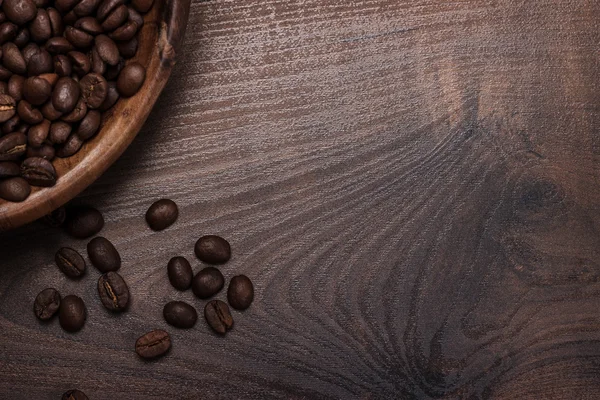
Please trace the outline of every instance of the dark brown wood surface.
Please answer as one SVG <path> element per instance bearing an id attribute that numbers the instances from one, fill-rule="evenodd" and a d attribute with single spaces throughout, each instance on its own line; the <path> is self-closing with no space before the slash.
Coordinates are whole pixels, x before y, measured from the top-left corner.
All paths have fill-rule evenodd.
<path id="1" fill-rule="evenodd" d="M 78 387 L 96 399 L 599 399 L 600 393 L 600 5 L 596 0 L 359 0 L 350 2 L 338 0 L 221 0 L 193 3 L 183 52 L 166 89 L 139 137 L 114 166 L 77 200 L 100 207 L 108 221 L 102 234 L 114 242 L 123 257 L 122 273 L 132 289 L 133 303 L 129 313 L 113 317 L 102 308 L 95 291 L 97 270 L 76 283 L 63 277 L 52 262 L 55 250 L 65 244 L 84 251 L 86 241 L 74 241 L 56 231 L 35 224 L 0 237 L 0 399 L 57 399 L 67 388 Z M 256 300 L 248 311 L 234 314 L 236 328 L 224 339 L 212 334 L 202 320 L 190 331 L 172 329 L 173 352 L 157 362 L 141 362 L 132 351 L 136 337 L 153 328 L 168 328 L 160 313 L 167 300 L 185 299 L 201 310 L 204 303 L 169 287 L 165 266 L 171 256 L 184 255 L 200 268 L 192 253 L 195 239 L 210 232 L 229 238 L 235 255 L 222 269 L 227 278 L 243 272 L 256 282 Z M 90 314 L 86 327 L 78 334 L 63 333 L 56 321 L 42 326 L 30 311 L 35 294 L 48 285 L 84 297 Z M 170 197 L 180 204 L 180 220 L 166 232 L 152 233 L 142 217 L 153 199 Z"/>

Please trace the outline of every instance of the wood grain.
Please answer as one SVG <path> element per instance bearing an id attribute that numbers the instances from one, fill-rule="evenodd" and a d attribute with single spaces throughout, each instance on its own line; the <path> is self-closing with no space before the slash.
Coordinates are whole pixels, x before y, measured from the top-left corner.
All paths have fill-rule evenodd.
<path id="1" fill-rule="evenodd" d="M 83 251 L 86 244 L 35 224 L 0 237 L 0 398 L 55 399 L 72 386 L 82 389 L 93 399 L 585 399 L 600 399 L 600 145 L 598 127 L 600 123 L 600 3 L 592 0 L 413 0 L 303 0 L 194 1 L 182 57 L 141 134 L 114 166 L 76 200 L 100 207 L 108 221 L 102 233 L 116 244 L 123 258 L 122 273 L 132 290 L 133 302 L 130 312 L 114 317 L 103 310 L 94 289 L 98 274 L 93 268 L 80 283 L 62 277 L 52 262 L 57 247 L 67 244 Z M 225 338 L 216 337 L 202 321 L 190 332 L 168 328 L 160 313 L 169 300 L 187 300 L 201 310 L 205 303 L 169 287 L 165 267 L 170 257 L 184 254 L 198 271 L 202 265 L 193 257 L 193 244 L 200 235 L 215 233 L 230 239 L 234 258 L 221 268 L 227 279 L 244 272 L 256 283 L 255 303 L 244 313 L 235 312 L 235 329 Z M 36 293 L 48 285 L 84 297 L 90 316 L 84 330 L 74 336 L 61 331 L 56 321 L 40 326 L 30 309 Z M 152 328 L 167 328 L 174 338 L 170 356 L 151 363 L 139 361 L 132 350 L 136 338 Z M 179 222 L 161 234 L 149 231 L 142 217 L 148 206 L 159 197 L 171 197 L 181 206 Z"/>

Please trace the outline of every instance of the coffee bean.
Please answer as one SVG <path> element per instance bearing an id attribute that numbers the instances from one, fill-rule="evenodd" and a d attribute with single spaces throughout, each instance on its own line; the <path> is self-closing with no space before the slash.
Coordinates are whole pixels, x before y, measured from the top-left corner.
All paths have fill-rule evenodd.
<path id="1" fill-rule="evenodd" d="M 71 10 L 77 4 L 79 0 L 56 0 L 55 3 L 56 8 L 64 14 Z"/>
<path id="2" fill-rule="evenodd" d="M 154 0 L 132 0 L 132 4 L 135 9 L 141 13 L 145 13 L 149 11 L 152 7 Z"/>
<path id="3" fill-rule="evenodd" d="M 16 102 L 20 101 L 23 97 L 23 86 L 25 78 L 19 75 L 12 75 L 9 80 L 7 88 L 8 90 L 7 94 L 11 96 Z"/>
<path id="4" fill-rule="evenodd" d="M 197 273 L 194 277 L 192 283 L 192 290 L 195 295 L 201 299 L 207 299 L 218 293 L 224 287 L 224 278 L 221 272 L 217 268 L 211 267 L 206 267 Z"/>
<path id="5" fill-rule="evenodd" d="M 26 73 L 27 69 L 27 65 L 18 47 L 14 43 L 10 42 L 6 43 L 2 46 L 2 65 L 12 72 L 18 74 L 22 75 Z"/>
<path id="6" fill-rule="evenodd" d="M 86 115 L 79 125 L 77 129 L 76 134 L 83 140 L 87 140 L 94 136 L 98 130 L 101 122 L 101 116 L 100 112 L 94 110 L 90 110 Z"/>
<path id="7" fill-rule="evenodd" d="M 79 138 L 79 136 L 74 133 L 69 136 L 69 137 L 62 147 L 57 150 L 56 156 L 62 158 L 69 157 L 77 153 L 81 148 L 83 144 L 83 140 Z"/>
<path id="8" fill-rule="evenodd" d="M 54 73 L 43 73 L 45 74 L 40 74 L 39 77 L 45 80 L 50 84 L 52 88 L 54 87 L 59 78 L 58 74 Z"/>
<path id="9" fill-rule="evenodd" d="M 61 15 L 55 8 L 49 8 L 45 11 L 47 11 L 51 26 L 52 32 L 51 36 L 55 37 L 62 36 L 64 30 L 64 26 Z"/>
<path id="10" fill-rule="evenodd" d="M 69 77 L 72 73 L 72 65 L 71 61 L 68 56 L 62 54 L 54 56 L 54 67 L 55 71 L 59 76 L 64 77 Z"/>
<path id="11" fill-rule="evenodd" d="M 71 132 L 72 126 L 66 122 L 60 121 L 56 121 L 51 124 L 50 129 L 49 138 L 52 143 L 57 144 L 61 144 L 67 141 Z"/>
<path id="12" fill-rule="evenodd" d="M 2 127 L 1 132 L 6 135 L 7 134 L 16 132 L 21 122 L 20 118 L 17 114 L 12 117 L 3 123 L 2 122 Z"/>
<path id="13" fill-rule="evenodd" d="M 199 238 L 195 245 L 195 253 L 198 258 L 203 261 L 212 264 L 222 264 L 227 262 L 231 256 L 231 250 L 230 245 L 224 238 L 214 235 L 207 235 Z"/>
<path id="14" fill-rule="evenodd" d="M 123 42 L 132 40 L 137 32 L 139 27 L 137 23 L 133 21 L 129 21 L 122 25 L 109 34 L 109 36 L 112 40 Z M 116 43 L 123 56 L 129 59 L 131 56 L 128 57 L 124 55 L 122 51 L 119 43 Z M 136 46 L 137 49 L 137 43 Z"/>
<path id="15" fill-rule="evenodd" d="M 21 28 L 17 33 L 17 34 L 14 40 L 13 38 L 13 43 L 20 49 L 24 47 L 30 40 L 30 34 L 28 29 L 26 28 Z"/>
<path id="16" fill-rule="evenodd" d="M 229 285 L 227 296 L 229 304 L 235 309 L 240 310 L 245 310 L 250 306 L 254 298 L 254 289 L 251 281 L 246 275 L 239 275 L 232 278 Z"/>
<path id="17" fill-rule="evenodd" d="M 144 22 L 143 18 L 139 12 L 134 8 L 130 6 L 128 7 L 129 11 L 129 20 L 136 23 L 138 27 L 138 28 L 142 26 Z"/>
<path id="18" fill-rule="evenodd" d="M 96 15 L 98 20 L 102 21 L 116 8 L 121 5 L 126 1 L 123 0 L 103 0 L 98 9 Z"/>
<path id="19" fill-rule="evenodd" d="M 37 8 L 35 4 L 32 0 L 4 0 L 2 3 L 2 9 L 8 19 L 12 22 L 18 25 L 22 25 L 35 18 L 37 12 Z"/>
<path id="20" fill-rule="evenodd" d="M 17 176 L 20 174 L 20 169 L 19 165 L 13 162 L 7 161 L 0 161 L 0 179 L 2 179 Z"/>
<path id="21" fill-rule="evenodd" d="M 168 276 L 169 280 L 173 287 L 177 289 L 182 291 L 186 290 L 190 288 L 192 282 L 193 274 L 191 266 L 189 262 L 183 257 L 173 257 L 169 262 L 167 268 Z"/>
<path id="22" fill-rule="evenodd" d="M 71 112 L 75 107 L 80 96 L 80 88 L 77 82 L 68 77 L 61 77 L 56 84 L 52 94 L 52 102 L 54 107 L 59 111 L 66 113 Z"/>
<path id="23" fill-rule="evenodd" d="M 31 125 L 35 125 L 41 123 L 44 118 L 41 112 L 27 101 L 22 99 L 17 106 L 17 112 L 21 120 L 26 123 Z"/>
<path id="24" fill-rule="evenodd" d="M 0 138 L 0 161 L 10 161 L 15 160 L 25 153 L 27 145 L 27 138 L 24 134 L 17 132 L 13 132 L 1 137 Z"/>
<path id="25" fill-rule="evenodd" d="M 45 159 L 37 157 L 32 157 L 24 160 L 21 165 L 21 175 L 31 186 L 50 187 L 55 185 L 57 177 L 55 169 L 51 162 Z"/>
<path id="26" fill-rule="evenodd" d="M 177 328 L 184 329 L 188 329 L 193 327 L 197 320 L 197 313 L 194 307 L 182 301 L 171 301 L 164 306 L 163 311 L 163 315 L 166 322 Z"/>
<path id="27" fill-rule="evenodd" d="M 15 115 L 16 111 L 16 102 L 14 98 L 8 95 L 4 94 L 0 94 L 0 122 L 4 122 L 8 120 Z M 0 153 L 1 155 L 1 150 Z"/>
<path id="28" fill-rule="evenodd" d="M 20 177 L 13 177 L 15 178 L 10 178 L 0 181 L 0 198 L 12 202 L 21 202 L 25 200 L 29 195 L 31 191 L 31 187 L 26 180 Z"/>
<path id="29" fill-rule="evenodd" d="M 0 25 L 0 44 L 4 44 L 5 42 L 13 40 L 16 36 L 18 29 L 17 25 L 14 24 L 10 22 L 5 22 L 1 24 Z"/>
<path id="30" fill-rule="evenodd" d="M 112 81 L 108 82 L 107 91 L 107 95 L 104 101 L 100 107 L 99 109 L 102 111 L 105 111 L 109 109 L 118 101 L 119 97 L 120 97 L 116 87 L 116 82 Z"/>
<path id="31" fill-rule="evenodd" d="M 76 51 L 72 51 L 68 53 L 68 55 L 72 61 L 72 67 L 74 74 L 75 72 L 80 78 L 90 72 L 91 68 L 91 61 L 88 56 L 80 52 Z"/>
<path id="32" fill-rule="evenodd" d="M 28 149 L 32 147 L 38 148 L 43 145 L 48 136 L 50 127 L 50 121 L 46 120 L 39 124 L 32 127 L 28 130 L 28 141 L 29 145 Z"/>
<path id="33" fill-rule="evenodd" d="M 91 35 L 95 35 L 102 34 L 104 31 L 97 19 L 93 17 L 83 17 L 78 19 L 75 23 L 74 27 L 87 33 Z"/>
<path id="34" fill-rule="evenodd" d="M 79 83 L 81 88 L 81 93 L 89 108 L 95 109 L 100 107 L 106 98 L 108 88 L 108 84 L 105 78 L 101 75 L 97 73 L 89 73 L 81 79 Z"/>
<path id="35" fill-rule="evenodd" d="M 57 228 L 63 225 L 65 221 L 66 217 L 66 210 L 64 206 L 62 206 L 41 218 L 41 221 L 47 225 L 51 227 Z"/>
<path id="36" fill-rule="evenodd" d="M 1 81 L 5 81 L 9 79 L 12 75 L 12 72 L 0 65 L 0 79 Z M 2 55 L 2 51 L 0 47 L 0 56 Z"/>
<path id="37" fill-rule="evenodd" d="M 55 255 L 55 261 L 58 267 L 64 274 L 70 278 L 79 278 L 85 273 L 86 269 L 86 265 L 85 261 L 81 255 L 75 250 L 67 247 L 62 247 L 64 248 L 59 249 Z"/>
<path id="38" fill-rule="evenodd" d="M 122 57 L 126 58 L 130 58 L 134 57 L 137 51 L 138 45 L 138 41 L 136 37 L 133 37 L 131 40 L 123 42 L 119 42 L 118 41 L 117 46 Z"/>
<path id="39" fill-rule="evenodd" d="M 119 55 L 119 60 L 117 64 L 115 65 L 107 65 L 106 72 L 104 75 L 106 79 L 110 81 L 113 80 L 117 79 L 121 71 L 125 66 L 125 62 L 124 58 Z"/>
<path id="40" fill-rule="evenodd" d="M 53 60 L 51 54 L 46 50 L 43 49 L 36 53 L 33 53 L 27 62 L 27 72 L 29 76 L 36 75 L 40 75 L 45 73 L 49 73 L 53 72 Z"/>
<path id="41" fill-rule="evenodd" d="M 90 237 L 100 232 L 104 225 L 104 220 L 102 214 L 97 209 L 86 206 L 78 206 L 74 207 L 67 208 L 67 218 L 65 222 L 65 228 L 67 233 L 72 237 L 81 239 Z"/>
<path id="42" fill-rule="evenodd" d="M 47 11 L 42 8 L 39 8 L 35 17 L 29 26 L 29 32 L 33 41 L 39 43 L 43 43 L 52 37 L 52 26 L 50 23 L 50 18 Z"/>
<path id="43" fill-rule="evenodd" d="M 76 389 L 75 389 L 67 391 L 63 394 L 62 399 L 63 400 L 89 400 L 89 399 L 83 392 Z"/>
<path id="44" fill-rule="evenodd" d="M 80 30 L 69 25 L 65 30 L 65 36 L 70 43 L 74 46 L 78 48 L 84 48 L 90 46 L 94 39 L 94 37 L 88 33 L 82 30 Z"/>
<path id="45" fill-rule="evenodd" d="M 37 318 L 43 321 L 49 320 L 51 318 L 58 312 L 60 306 L 61 300 L 60 293 L 56 289 L 52 288 L 47 288 L 40 292 L 35 299 L 33 309 L 35 314 Z"/>
<path id="46" fill-rule="evenodd" d="M 145 81 L 146 70 L 139 62 L 134 62 L 125 66 L 119 74 L 117 82 L 117 88 L 121 96 L 126 97 L 130 97 L 137 93 Z"/>
<path id="47" fill-rule="evenodd" d="M 69 123 L 73 123 L 79 121 L 84 118 L 87 113 L 88 109 L 84 98 L 80 97 L 76 105 L 73 110 L 69 113 L 61 117 L 62 120 Z"/>
<path id="48" fill-rule="evenodd" d="M 57 37 L 53 37 L 48 40 L 45 45 L 46 50 L 52 54 L 64 54 L 74 50 L 74 46 L 64 37 L 61 36 Z"/>
<path id="49" fill-rule="evenodd" d="M 62 328 L 68 332 L 76 332 L 82 329 L 85 323 L 86 317 L 86 308 L 84 302 L 80 297 L 73 295 L 68 295 L 61 300 L 59 311 L 59 321 Z"/>
<path id="50" fill-rule="evenodd" d="M 102 303 L 109 311 L 118 312 L 124 311 L 127 307 L 130 297 L 128 286 L 120 275 L 115 272 L 108 272 L 100 277 L 98 281 L 98 293 Z"/>
<path id="51" fill-rule="evenodd" d="M 79 17 L 84 17 L 92 14 L 98 7 L 102 0 L 81 0 L 73 9 L 74 13 Z"/>
<path id="52" fill-rule="evenodd" d="M 218 300 L 212 300 L 206 304 L 204 311 L 205 318 L 209 326 L 217 333 L 223 335 L 233 327 L 233 320 L 228 305 L 222 301 Z"/>
<path id="53" fill-rule="evenodd" d="M 39 157 L 51 161 L 55 158 L 55 148 L 51 145 L 45 144 L 37 148 L 29 146 L 27 146 L 26 157 Z"/>
<path id="54" fill-rule="evenodd" d="M 163 330 L 154 330 L 138 338 L 135 345 L 135 352 L 141 357 L 147 359 L 152 359 L 166 354 L 169 350 L 171 346 L 171 342 L 169 334 Z"/>
<path id="55" fill-rule="evenodd" d="M 42 78 L 35 76 L 36 77 L 31 77 L 25 80 L 22 87 L 22 92 L 23 96 L 27 101 L 33 105 L 42 105 L 50 96 L 52 91 L 52 87 L 49 82 Z"/>
<path id="56" fill-rule="evenodd" d="M 101 25 L 103 29 L 107 32 L 112 31 L 121 26 L 128 20 L 128 8 L 124 5 L 120 5 L 112 11 L 102 23 Z"/>
<path id="57" fill-rule="evenodd" d="M 146 220 L 151 229 L 157 231 L 163 230 L 172 225 L 176 220 L 178 216 L 178 207 L 174 201 L 167 199 L 162 199 L 153 203 L 146 212 Z"/>
<path id="58" fill-rule="evenodd" d="M 93 265 L 100 271 L 104 273 L 106 272 L 118 270 L 121 266 L 121 259 L 119 253 L 111 242 L 107 239 L 103 237 L 96 237 L 88 243 L 87 248 L 89 258 Z"/>
<path id="59" fill-rule="evenodd" d="M 98 53 L 95 47 L 93 47 L 90 53 L 91 62 L 92 66 L 92 72 L 102 75 L 106 72 L 107 68 L 107 66 Z"/>
<path id="60" fill-rule="evenodd" d="M 116 65 L 119 61 L 119 52 L 117 47 L 113 40 L 107 36 L 102 34 L 95 37 L 95 46 L 99 54 L 103 61 L 110 65 Z"/>

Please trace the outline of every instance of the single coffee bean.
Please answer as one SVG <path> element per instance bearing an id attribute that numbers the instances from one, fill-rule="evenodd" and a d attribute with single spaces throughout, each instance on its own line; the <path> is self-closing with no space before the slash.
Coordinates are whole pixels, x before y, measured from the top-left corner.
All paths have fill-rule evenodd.
<path id="1" fill-rule="evenodd" d="M 107 91 L 107 95 L 103 103 L 102 104 L 99 109 L 102 111 L 105 111 L 109 109 L 114 106 L 120 97 L 118 91 L 116 87 L 116 82 L 112 81 L 111 80 L 108 84 Z"/>
<path id="2" fill-rule="evenodd" d="M 146 72 L 144 67 L 139 62 L 134 62 L 125 66 L 119 75 L 117 82 L 117 88 L 121 96 L 126 97 L 130 97 L 137 93 L 145 81 L 145 76 Z"/>
<path id="3" fill-rule="evenodd" d="M 41 105 L 46 102 L 50 96 L 52 92 L 52 87 L 49 82 L 42 78 L 35 76 L 26 79 L 22 85 L 22 92 L 23 96 L 27 101 L 33 105 Z"/>
<path id="4" fill-rule="evenodd" d="M 130 296 L 128 286 L 120 275 L 115 272 L 108 272 L 100 277 L 98 281 L 98 292 L 102 303 L 109 311 L 118 312 L 124 311 L 128 305 Z"/>
<path id="5" fill-rule="evenodd" d="M 79 84 L 80 84 L 82 96 L 89 108 L 93 109 L 98 108 L 101 106 L 107 96 L 108 84 L 106 80 L 102 75 L 95 73 L 89 73 L 80 80 Z"/>
<path id="6" fill-rule="evenodd" d="M 121 5 L 114 9 L 101 24 L 102 28 L 107 32 L 112 31 L 121 26 L 128 20 L 128 9 L 125 5 Z"/>
<path id="7" fill-rule="evenodd" d="M 52 94 L 52 102 L 54 107 L 59 111 L 66 113 L 71 112 L 75 107 L 80 96 L 80 88 L 77 82 L 68 77 L 61 77 L 56 84 Z"/>
<path id="8" fill-rule="evenodd" d="M 20 169 L 19 165 L 13 162 L 7 161 L 0 161 L 0 179 L 2 179 L 17 176 L 20 174 Z"/>
<path id="9" fill-rule="evenodd" d="M 168 352 L 171 346 L 171 342 L 169 334 L 163 330 L 154 330 L 138 338 L 135 345 L 135 350 L 138 355 L 143 358 L 148 359 L 156 358 L 165 354 Z"/>
<path id="10" fill-rule="evenodd" d="M 94 46 L 90 52 L 90 55 L 92 67 L 92 72 L 102 75 L 106 72 L 107 68 L 107 66 L 98 53 L 95 47 Z"/>
<path id="11" fill-rule="evenodd" d="M 184 329 L 188 329 L 193 327 L 197 320 L 197 313 L 194 307 L 182 301 L 171 301 L 164 306 L 163 311 L 163 315 L 166 322 L 177 328 Z"/>
<path id="12" fill-rule="evenodd" d="M 74 109 L 69 113 L 61 117 L 62 120 L 69 123 L 73 123 L 79 121 L 84 118 L 87 113 L 88 109 L 84 98 L 80 97 Z"/>
<path id="13" fill-rule="evenodd" d="M 14 116 L 16 112 L 16 102 L 14 98 L 9 95 L 4 94 L 0 94 L 0 122 L 4 122 L 8 120 Z"/>
<path id="14" fill-rule="evenodd" d="M 96 15 L 97 19 L 101 21 L 108 17 L 109 14 L 116 8 L 121 5 L 126 1 L 123 0 L 103 0 L 98 9 Z"/>
<path id="15" fill-rule="evenodd" d="M 123 42 L 132 40 L 135 36 L 139 27 L 137 23 L 131 20 L 116 29 L 111 33 L 109 35 L 110 38 L 116 41 Z M 121 52 L 121 48 L 118 42 L 117 44 Z M 123 52 L 120 53 L 126 58 L 131 58 L 123 55 Z M 136 46 L 137 49 L 137 43 Z"/>
<path id="16" fill-rule="evenodd" d="M 77 332 L 83 328 L 87 316 L 85 304 L 80 297 L 73 295 L 68 295 L 61 300 L 59 311 L 59 321 L 62 328 L 68 332 Z"/>
<path id="17" fill-rule="evenodd" d="M 66 122 L 60 121 L 56 121 L 51 124 L 50 129 L 49 137 L 50 141 L 54 144 L 61 144 L 67 141 L 71 132 L 72 126 Z"/>
<path id="18" fill-rule="evenodd" d="M 31 127 L 28 131 L 28 141 L 29 145 L 33 147 L 38 148 L 42 146 L 46 140 L 49 134 L 50 125 L 50 121 L 44 120 L 39 124 Z"/>
<path id="19" fill-rule="evenodd" d="M 139 12 L 134 8 L 130 6 L 129 7 L 129 20 L 136 23 L 138 26 L 138 28 L 142 26 L 144 22 L 143 18 Z"/>
<path id="20" fill-rule="evenodd" d="M 130 58 L 134 57 L 137 51 L 138 45 L 138 41 L 136 37 L 133 37 L 131 40 L 117 43 L 117 46 L 122 57 L 126 58 Z"/>
<path id="21" fill-rule="evenodd" d="M 211 267 L 206 267 L 197 273 L 194 277 L 192 283 L 192 290 L 195 295 L 201 299 L 206 299 L 211 297 L 218 293 L 224 287 L 224 278 L 221 272 L 217 268 Z"/>
<path id="22" fill-rule="evenodd" d="M 113 40 L 107 36 L 102 34 L 95 37 L 95 46 L 99 54 L 103 61 L 110 65 L 116 65 L 119 61 L 119 52 L 117 47 Z"/>
<path id="23" fill-rule="evenodd" d="M 48 13 L 44 8 L 38 8 L 36 16 L 30 25 L 30 36 L 32 40 L 38 43 L 43 43 L 49 39 L 52 35 L 52 28 L 50 18 Z"/>
<path id="24" fill-rule="evenodd" d="M 93 265 L 100 271 L 104 273 L 111 271 L 117 271 L 121 266 L 121 259 L 117 250 L 109 240 L 103 237 L 96 237 L 88 243 L 87 248 L 89 258 Z"/>
<path id="25" fill-rule="evenodd" d="M 45 45 L 46 50 L 52 54 L 64 54 L 74 50 L 74 46 L 65 37 L 59 36 L 61 37 L 53 37 L 48 40 Z"/>
<path id="26" fill-rule="evenodd" d="M 9 80 L 7 89 L 9 90 L 7 94 L 11 96 L 17 102 L 23 99 L 23 85 L 25 81 L 25 78 L 19 75 L 12 75 Z"/>
<path id="27" fill-rule="evenodd" d="M 67 391 L 63 394 L 62 399 L 63 400 L 89 400 L 89 399 L 82 391 L 75 389 Z"/>
<path id="28" fill-rule="evenodd" d="M 5 22 L 1 24 L 0 25 L 0 44 L 4 44 L 6 42 L 11 41 L 15 38 L 18 31 L 18 26 L 10 22 Z"/>
<path id="29" fill-rule="evenodd" d="M 18 74 L 22 75 L 26 73 L 27 69 L 27 65 L 18 47 L 14 43 L 10 42 L 6 43 L 2 46 L 2 62 L 3 66 L 12 72 Z"/>
<path id="30" fill-rule="evenodd" d="M 52 31 L 51 36 L 56 37 L 62 36 L 64 31 L 64 25 L 62 20 L 62 16 L 60 14 L 55 8 L 49 8 L 45 11 L 47 11 Z"/>
<path id="31" fill-rule="evenodd" d="M 55 158 L 55 148 L 51 145 L 47 144 L 43 144 L 43 145 L 37 148 L 29 146 L 27 147 L 26 156 L 27 158 L 34 157 L 39 157 L 51 161 Z"/>
<path id="32" fill-rule="evenodd" d="M 64 224 L 66 217 L 66 210 L 64 206 L 62 206 L 41 218 L 41 221 L 48 226 L 56 228 L 60 227 Z"/>
<path id="33" fill-rule="evenodd" d="M 31 187 L 26 180 L 20 177 L 13 177 L 15 178 L 10 178 L 0 181 L 0 198 L 12 202 L 21 202 L 25 200 L 29 195 L 31 191 Z"/>
<path id="34" fill-rule="evenodd" d="M 233 327 L 233 320 L 228 305 L 222 301 L 218 300 L 212 300 L 206 304 L 204 311 L 205 318 L 209 326 L 217 333 L 223 335 Z"/>
<path id="35" fill-rule="evenodd" d="M 90 72 L 91 68 L 91 61 L 88 56 L 83 53 L 77 51 L 73 51 L 68 53 L 68 54 L 72 61 L 72 67 L 74 74 L 75 72 L 80 78 Z"/>
<path id="36" fill-rule="evenodd" d="M 69 137 L 62 147 L 57 150 L 56 155 L 57 157 L 64 158 L 69 157 L 77 153 L 81 148 L 84 142 L 79 136 L 74 133 L 69 136 Z"/>
<path id="37" fill-rule="evenodd" d="M 240 310 L 245 310 L 250 306 L 254 298 L 254 289 L 251 281 L 246 275 L 239 275 L 232 278 L 229 285 L 227 296 L 229 304 L 235 309 Z"/>
<path id="38" fill-rule="evenodd" d="M 18 25 L 22 25 L 30 21 L 35 18 L 37 11 L 35 3 L 31 0 L 4 0 L 2 3 L 2 9 L 8 19 L 12 22 Z"/>
<path id="39" fill-rule="evenodd" d="M 231 256 L 231 250 L 230 245 L 224 238 L 214 235 L 207 235 L 199 238 L 195 245 L 195 253 L 198 258 L 203 261 L 212 264 L 222 264 L 227 262 Z"/>
<path id="40" fill-rule="evenodd" d="M 167 268 L 168 276 L 169 280 L 173 287 L 179 290 L 183 291 L 189 289 L 192 283 L 193 274 L 191 266 L 189 262 L 183 257 L 173 257 L 169 262 Z"/>
<path id="41" fill-rule="evenodd" d="M 21 165 L 21 175 L 31 186 L 49 187 L 54 186 L 56 182 L 57 176 L 55 169 L 51 162 L 45 159 L 37 157 L 32 157 L 24 160 Z"/>
<path id="42" fill-rule="evenodd" d="M 75 207 L 71 207 L 67 209 L 67 218 L 65 222 L 65 230 L 72 237 L 81 239 L 90 237 L 100 232 L 104 225 L 104 220 L 102 215 L 96 208 L 85 206 L 77 206 Z"/>
<path id="43" fill-rule="evenodd" d="M 49 83 L 52 88 L 54 87 L 59 78 L 58 74 L 54 73 L 46 73 L 39 75 L 39 77 L 45 80 Z"/>
<path id="44" fill-rule="evenodd" d="M 157 231 L 165 229 L 173 224 L 176 220 L 178 216 L 178 207 L 174 201 L 167 199 L 162 199 L 153 203 L 146 212 L 146 220 L 151 229 Z"/>
<path id="45" fill-rule="evenodd" d="M 67 247 L 62 247 L 64 248 L 59 249 L 55 255 L 55 261 L 58 267 L 64 274 L 70 278 L 79 278 L 85 273 L 86 269 L 86 265 L 85 261 L 81 255 L 75 250 Z"/>
<path id="46" fill-rule="evenodd" d="M 32 54 L 27 63 L 27 73 L 31 76 L 36 75 L 40 75 L 46 73 L 53 73 L 53 60 L 51 54 L 46 50 L 42 49 L 38 52 Z"/>
<path id="47" fill-rule="evenodd" d="M 102 34 L 104 31 L 97 19 L 93 17 L 89 16 L 87 17 L 83 17 L 78 19 L 75 23 L 74 27 L 87 33 L 91 35 L 95 35 Z"/>
<path id="48" fill-rule="evenodd" d="M 9 79 L 12 76 L 12 72 L 6 68 L 0 65 L 0 79 L 1 81 L 5 81 Z M 0 48 L 0 56 L 2 52 Z"/>
<path id="49" fill-rule="evenodd" d="M 84 17 L 92 14 L 98 7 L 102 0 L 82 0 L 75 6 L 73 10 L 75 14 L 79 17 Z"/>
<path id="50" fill-rule="evenodd" d="M 85 48 L 90 46 L 94 39 L 94 37 L 88 33 L 82 30 L 80 30 L 71 26 L 67 26 L 65 30 L 65 36 L 70 43 L 74 46 L 78 48 Z"/>
<path id="51" fill-rule="evenodd" d="M 56 55 L 54 58 L 54 67 L 55 71 L 59 76 L 64 77 L 69 77 L 72 73 L 72 65 L 71 61 L 68 56 L 64 55 Z"/>
<path id="52" fill-rule="evenodd" d="M 47 288 L 40 292 L 35 299 L 33 309 L 35 314 L 37 318 L 43 321 L 49 320 L 51 318 L 58 312 L 60 306 L 61 300 L 60 293 L 56 289 L 52 288 Z"/>
<path id="53" fill-rule="evenodd" d="M 90 110 L 83 119 L 80 123 L 77 129 L 76 134 L 83 140 L 87 140 L 94 136 L 98 130 L 100 126 L 101 120 L 101 112 L 94 110 Z"/>
<path id="54" fill-rule="evenodd" d="M 2 134 L 6 135 L 10 133 L 16 132 L 21 122 L 20 118 L 17 114 L 12 117 L 3 123 L 2 124 L 2 130 L 1 128 Z M 1 144 L 1 139 L 0 142 Z"/>
<path id="55" fill-rule="evenodd" d="M 44 118 L 41 112 L 27 101 L 22 99 L 17 106 L 17 112 L 21 120 L 25 123 L 31 125 L 35 125 L 41 123 L 44 119 Z"/>
<path id="56" fill-rule="evenodd" d="M 21 133 L 17 132 L 13 132 L 1 137 L 0 138 L 0 161 L 11 161 L 16 160 L 25 153 L 27 145 L 27 136 Z"/>
<path id="57" fill-rule="evenodd" d="M 133 7 L 138 11 L 142 13 L 145 13 L 149 11 L 152 7 L 154 0 L 133 0 L 132 3 Z"/>

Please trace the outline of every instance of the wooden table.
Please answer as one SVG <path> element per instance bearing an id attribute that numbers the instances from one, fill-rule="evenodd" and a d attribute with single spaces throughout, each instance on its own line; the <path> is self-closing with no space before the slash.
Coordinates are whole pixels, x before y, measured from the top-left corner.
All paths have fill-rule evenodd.
<path id="1" fill-rule="evenodd" d="M 123 157 L 76 201 L 101 208 L 108 222 L 101 233 L 115 243 L 125 261 L 121 271 L 132 289 L 133 303 L 127 314 L 112 316 L 101 307 L 95 288 L 98 272 L 92 268 L 82 281 L 69 281 L 53 264 L 54 251 L 66 244 L 84 252 L 86 241 L 74 241 L 58 231 L 34 225 L 0 236 L 0 399 L 57 399 L 66 390 L 77 386 L 94 399 L 599 399 L 600 391 L 600 3 L 595 0 L 356 0 L 220 0 L 194 3 L 182 58 L 145 128 Z M 224 338 L 213 335 L 202 319 L 192 331 L 169 328 L 161 317 L 165 302 L 182 298 L 202 310 L 204 302 L 169 287 L 165 263 L 175 255 L 188 256 L 197 272 L 202 264 L 192 255 L 195 239 L 210 232 L 229 238 L 235 255 L 222 269 L 227 278 L 243 272 L 256 282 L 256 300 L 248 311 L 235 314 L 235 329 Z M 79 334 L 64 333 L 56 321 L 40 325 L 31 311 L 34 295 L 48 285 L 85 298 L 89 320 Z M 142 362 L 132 350 L 136 338 L 152 328 L 168 328 L 174 341 L 171 355 L 154 362 Z M 160 234 L 149 231 L 142 216 L 153 200 L 172 197 L 180 206 L 180 220 Z"/>

